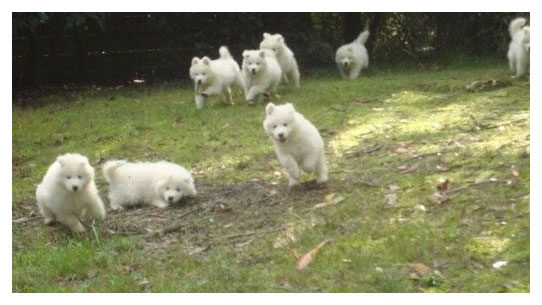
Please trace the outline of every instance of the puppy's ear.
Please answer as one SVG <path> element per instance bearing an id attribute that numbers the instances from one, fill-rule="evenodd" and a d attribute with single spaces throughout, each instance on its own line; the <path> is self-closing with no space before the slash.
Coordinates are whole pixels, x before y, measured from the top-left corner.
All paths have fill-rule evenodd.
<path id="1" fill-rule="evenodd" d="M 259 54 L 261 58 L 265 58 L 266 53 L 265 52 L 264 50 L 261 50 Z"/>
<path id="2" fill-rule="evenodd" d="M 263 38 L 266 39 L 264 38 L 269 38 L 271 35 L 268 33 L 263 33 Z"/>
<path id="3" fill-rule="evenodd" d="M 62 167 L 66 166 L 65 165 L 64 157 L 62 156 L 58 156 L 56 160 L 56 162 L 58 162 L 61 166 Z"/>
<path id="4" fill-rule="evenodd" d="M 198 63 L 199 63 L 200 59 L 198 57 L 194 57 L 192 60 L 192 63 L 190 64 L 195 65 Z"/>
<path id="5" fill-rule="evenodd" d="M 266 115 L 271 115 L 273 112 L 275 108 L 275 105 L 272 103 L 268 103 L 265 109 L 266 111 Z"/>
<path id="6" fill-rule="evenodd" d="M 209 59 L 206 55 L 204 58 L 203 56 L 202 62 L 206 65 L 210 65 L 210 57 Z"/>
<path id="7" fill-rule="evenodd" d="M 295 109 L 293 105 L 294 104 L 288 103 L 286 104 L 285 105 L 289 111 L 293 113 L 294 111 L 295 113 Z"/>
<path id="8" fill-rule="evenodd" d="M 249 51 L 247 50 L 245 50 L 242 54 L 242 55 L 244 58 L 248 56 L 249 55 Z"/>
<path id="9" fill-rule="evenodd" d="M 348 53 L 349 52 L 353 52 L 353 50 L 350 46 L 349 48 L 347 48 Z"/>
<path id="10" fill-rule="evenodd" d="M 84 166 L 89 165 L 89 162 L 87 157 L 83 157 L 81 161 L 80 162 L 80 166 Z"/>
<path id="11" fill-rule="evenodd" d="M 282 35 L 281 34 L 277 34 L 274 36 L 276 36 L 278 41 L 283 42 L 284 42 L 284 39 Z"/>

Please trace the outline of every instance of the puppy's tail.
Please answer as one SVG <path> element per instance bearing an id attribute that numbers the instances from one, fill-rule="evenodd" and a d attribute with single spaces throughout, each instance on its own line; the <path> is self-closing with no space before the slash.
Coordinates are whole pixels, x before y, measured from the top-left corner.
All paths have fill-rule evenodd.
<path id="1" fill-rule="evenodd" d="M 115 170 L 121 166 L 127 163 L 127 161 L 121 160 L 113 160 L 111 161 L 107 161 L 103 166 L 103 172 L 105 177 L 108 182 L 111 182 L 111 178 Z"/>
<path id="2" fill-rule="evenodd" d="M 364 30 L 366 31 L 361 32 L 357 38 L 356 38 L 355 42 L 359 43 L 363 45 L 365 44 L 370 34 L 368 30 Z"/>
<path id="3" fill-rule="evenodd" d="M 511 21 L 510 25 L 509 26 L 509 31 L 512 38 L 518 31 L 519 31 L 524 27 L 527 22 L 528 21 L 524 18 L 522 16 Z"/>
<path id="4" fill-rule="evenodd" d="M 230 58 L 232 57 L 227 47 L 226 46 L 222 46 L 219 48 L 219 52 L 220 58 Z"/>

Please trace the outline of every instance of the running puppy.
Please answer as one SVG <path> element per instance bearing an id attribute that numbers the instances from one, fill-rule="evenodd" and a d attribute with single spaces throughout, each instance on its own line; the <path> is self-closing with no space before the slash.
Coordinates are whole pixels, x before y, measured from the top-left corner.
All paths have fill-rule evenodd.
<path id="1" fill-rule="evenodd" d="M 242 74 L 245 90 L 246 99 L 250 104 L 258 96 L 262 94 L 269 96 L 275 91 L 280 82 L 282 72 L 275 56 L 272 52 L 265 50 L 245 50 L 243 53 Z"/>
<path id="2" fill-rule="evenodd" d="M 316 127 L 301 114 L 297 112 L 292 104 L 276 105 L 269 103 L 266 107 L 266 117 L 263 124 L 265 130 L 274 143 L 276 154 L 280 162 L 287 170 L 289 174 L 289 186 L 291 187 L 299 183 L 300 175 L 300 169 L 308 173 L 315 171 L 317 175 L 317 183 L 325 183 L 328 179 L 328 172 L 324 152 L 324 142 Z"/>
<path id="3" fill-rule="evenodd" d="M 521 17 L 515 19 L 510 23 L 509 30 L 512 39 L 509 46 L 508 56 L 510 71 L 517 77 L 525 75 L 529 69 L 530 59 L 530 27 L 526 26 L 527 20 Z"/>
<path id="4" fill-rule="evenodd" d="M 369 64 L 369 58 L 368 53 L 364 45 L 369 37 L 369 31 L 365 31 L 360 33 L 358 37 L 352 43 L 343 45 L 337 50 L 335 59 L 341 75 L 344 78 L 354 79 L 359 76 L 360 72 L 363 68 L 367 68 Z"/>
<path id="5" fill-rule="evenodd" d="M 281 34 L 276 34 L 272 35 L 268 33 L 263 33 L 263 39 L 260 44 L 260 49 L 268 50 L 274 53 L 282 71 L 282 77 L 285 82 L 293 81 L 294 85 L 299 88 L 300 75 L 296 59 L 295 60 L 294 54 L 287 46 L 283 37 Z"/>
<path id="6" fill-rule="evenodd" d="M 226 47 L 222 46 L 219 51 L 220 58 L 213 60 L 206 56 L 202 58 L 194 57 L 190 68 L 190 76 L 194 82 L 195 86 L 195 102 L 198 109 L 202 108 L 208 96 L 222 94 L 227 104 L 233 104 L 231 94 L 231 87 L 235 85 L 242 89 L 243 87 L 239 65 L 233 58 Z"/>

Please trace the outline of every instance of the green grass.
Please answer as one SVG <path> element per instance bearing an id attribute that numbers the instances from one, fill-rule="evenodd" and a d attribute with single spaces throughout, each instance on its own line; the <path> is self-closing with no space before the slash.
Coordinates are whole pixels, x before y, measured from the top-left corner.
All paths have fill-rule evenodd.
<path id="1" fill-rule="evenodd" d="M 272 144 L 263 130 L 264 103 L 249 107 L 237 92 L 234 107 L 223 105 L 220 98 L 214 98 L 201 110 L 195 110 L 191 85 L 169 85 L 135 88 L 88 90 L 67 97 L 54 95 L 36 101 L 36 107 L 13 107 L 13 219 L 30 218 L 13 224 L 13 292 L 118 292 L 122 291 L 185 292 L 528 292 L 530 288 L 529 136 L 530 88 L 528 80 L 511 80 L 510 85 L 497 90 L 468 93 L 464 87 L 474 81 L 509 79 L 505 62 L 483 61 L 425 69 L 371 71 L 354 81 L 340 80 L 336 71 L 320 71 L 304 77 L 299 91 L 282 85 L 273 102 L 290 102 L 319 128 L 325 140 L 331 178 L 327 188 L 311 188 L 311 184 L 288 194 L 286 174 L 274 156 Z M 97 170 L 97 183 L 104 200 L 108 190 L 99 167 L 110 158 L 137 160 L 167 159 L 193 169 L 199 198 L 163 211 L 146 208 L 110 214 L 94 235 L 75 236 L 59 226 L 45 227 L 35 215 L 34 188 L 59 153 L 76 152 L 87 155 Z M 324 239 L 330 239 L 307 268 L 297 272 L 293 252 L 307 253 Z M 448 189 L 457 189 L 450 200 L 439 204 L 428 199 L 442 179 L 450 180 Z M 180 221 L 183 230 L 151 238 L 145 233 L 175 222 L 179 215 L 193 211 Z M 312 210 L 331 193 L 346 199 L 335 205 Z M 418 280 L 410 279 L 414 262 L 432 268 Z M 387 205 L 388 185 L 399 185 L 395 204 Z M 508 261 L 506 266 L 496 270 L 491 266 L 495 261 Z M 402 145 L 409 146 L 405 153 L 395 151 Z M 189 253 L 196 247 L 206 248 L 198 253 Z M 304 182 L 315 178 L 304 174 Z M 474 181 L 490 181 L 476 186 Z"/>

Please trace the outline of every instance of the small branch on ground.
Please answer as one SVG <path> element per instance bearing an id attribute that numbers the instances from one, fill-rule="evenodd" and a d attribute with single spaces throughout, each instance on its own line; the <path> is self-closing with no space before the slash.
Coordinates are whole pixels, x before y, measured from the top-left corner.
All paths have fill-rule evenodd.
<path id="1" fill-rule="evenodd" d="M 162 236 L 171 233 L 179 231 L 182 227 L 184 223 L 178 223 L 171 225 L 167 226 L 162 229 L 155 232 L 149 234 L 149 235 L 156 236 Z M 199 210 L 200 209 L 194 209 L 176 218 L 178 220 L 182 219 L 187 216 Z"/>
<path id="2" fill-rule="evenodd" d="M 286 229 L 286 227 L 282 227 L 280 228 L 276 228 L 267 230 L 257 231 L 251 231 L 243 233 L 231 235 L 228 235 L 223 238 L 227 239 L 230 239 L 240 237 L 250 236 L 258 234 L 262 234 L 271 233 L 284 230 Z"/>
<path id="3" fill-rule="evenodd" d="M 384 146 L 377 144 L 372 147 L 366 150 L 361 150 L 350 152 L 345 154 L 346 157 L 351 158 L 358 157 L 360 156 L 369 154 L 379 150 Z"/>

